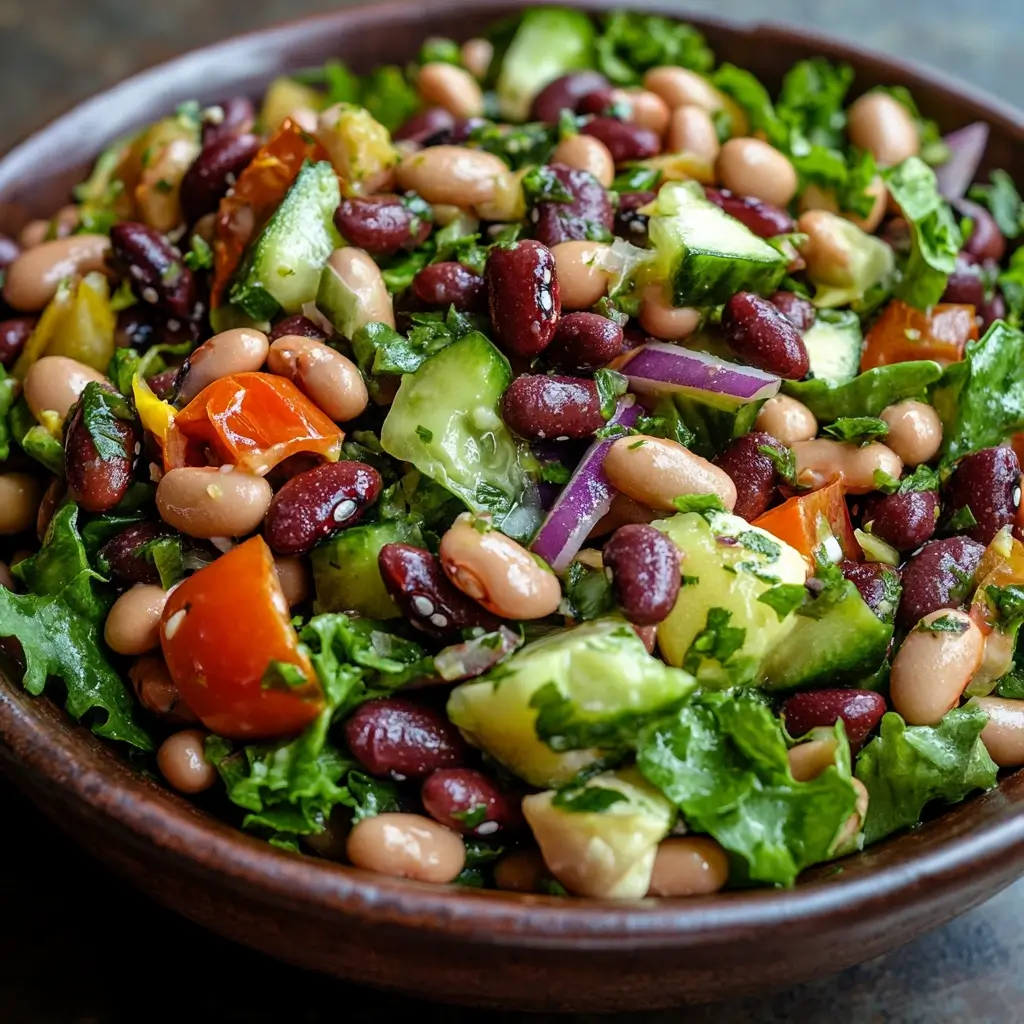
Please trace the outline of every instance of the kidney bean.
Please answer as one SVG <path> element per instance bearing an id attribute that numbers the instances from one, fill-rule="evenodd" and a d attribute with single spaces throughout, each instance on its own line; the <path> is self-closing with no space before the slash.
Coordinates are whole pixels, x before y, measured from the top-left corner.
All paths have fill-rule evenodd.
<path id="1" fill-rule="evenodd" d="M 869 735 L 878 725 L 886 711 L 886 701 L 882 695 L 873 691 L 850 689 L 823 689 L 797 694 L 786 700 L 782 707 L 787 732 L 794 737 L 804 736 L 814 728 L 833 726 L 838 719 L 843 720 L 852 753 L 859 751 Z"/>
<path id="2" fill-rule="evenodd" d="M 571 202 L 543 202 L 536 205 L 529 214 L 537 240 L 549 247 L 565 241 L 590 239 L 596 227 L 610 232 L 613 222 L 613 213 L 607 191 L 590 173 L 558 164 L 551 164 L 549 169 L 572 196 Z"/>
<path id="3" fill-rule="evenodd" d="M 406 141 L 425 146 L 449 142 L 451 132 L 455 125 L 455 118 L 449 111 L 441 107 L 427 107 L 402 124 L 392 136 L 395 141 Z"/>
<path id="4" fill-rule="evenodd" d="M 964 244 L 964 250 L 979 261 L 991 259 L 1000 262 L 1005 254 L 1006 248 L 1006 241 L 995 220 L 985 207 L 971 200 L 961 198 L 952 203 L 962 217 L 970 218 L 973 224 L 972 233 Z"/>
<path id="5" fill-rule="evenodd" d="M 895 612 L 893 593 L 893 584 L 900 580 L 900 572 L 894 568 L 877 562 L 857 562 L 845 560 L 839 564 L 845 578 L 856 586 L 862 598 L 882 621 L 891 622 Z"/>
<path id="6" fill-rule="evenodd" d="M 314 322 L 300 313 L 286 318 L 278 322 L 269 333 L 268 339 L 271 343 L 285 336 L 299 336 L 319 341 L 326 341 L 326 336 L 323 330 Z"/>
<path id="7" fill-rule="evenodd" d="M 584 96 L 577 105 L 575 112 L 579 114 L 602 115 L 608 114 L 615 102 L 615 94 L 616 90 L 609 86 L 596 89 Z"/>
<path id="8" fill-rule="evenodd" d="M 659 136 L 648 128 L 607 117 L 596 117 L 581 128 L 581 133 L 597 138 L 606 145 L 616 164 L 644 159 L 657 155 L 661 150 L 661 141 Z"/>
<path id="9" fill-rule="evenodd" d="M 391 255 L 404 248 L 414 248 L 425 240 L 431 230 L 431 222 L 417 214 L 397 195 L 344 198 L 335 213 L 335 225 L 347 241 L 375 255 Z"/>
<path id="10" fill-rule="evenodd" d="M 251 100 L 243 96 L 236 96 L 220 102 L 217 106 L 221 112 L 219 117 L 207 116 L 204 122 L 202 140 L 204 147 L 225 137 L 250 133 L 255 123 L 255 111 Z"/>
<path id="11" fill-rule="evenodd" d="M 462 767 L 468 753 L 466 744 L 456 727 L 442 714 L 430 707 L 402 697 L 388 697 L 369 701 L 361 705 L 344 724 L 344 734 L 350 751 L 371 774 L 399 778 L 424 778 L 439 769 Z"/>
<path id="12" fill-rule="evenodd" d="M 0 232 L 0 271 L 6 270 L 9 265 L 19 256 L 22 250 L 16 241 L 4 233 Z"/>
<path id="13" fill-rule="evenodd" d="M 134 222 L 121 222 L 111 229 L 111 240 L 114 262 L 127 277 L 142 300 L 165 310 L 174 316 L 186 321 L 192 319 L 196 312 L 197 298 L 193 273 L 182 261 L 180 252 L 159 233 L 146 225 Z"/>
<path id="14" fill-rule="evenodd" d="M 902 572 L 903 591 L 897 621 L 902 628 L 910 629 L 924 616 L 939 609 L 962 607 L 973 595 L 973 577 L 985 549 L 983 545 L 967 537 L 953 537 L 929 542 L 907 562 Z"/>
<path id="15" fill-rule="evenodd" d="M 952 303 L 973 305 L 977 309 L 983 306 L 985 299 L 985 290 L 978 261 L 969 253 L 963 251 L 957 255 L 954 271 L 948 278 L 946 289 L 941 299 L 942 303 Z"/>
<path id="16" fill-rule="evenodd" d="M 774 497 L 777 481 L 777 473 L 774 462 L 760 449 L 767 446 L 784 456 L 787 448 L 774 437 L 762 431 L 753 431 L 735 441 L 714 460 L 715 464 L 729 475 L 736 485 L 737 498 L 733 513 L 751 522 L 766 511 Z"/>
<path id="17" fill-rule="evenodd" d="M 944 489 L 944 509 L 949 518 L 968 507 L 976 521 L 975 526 L 958 532 L 980 543 L 988 544 L 1000 529 L 1013 521 L 1021 499 L 1021 471 L 1017 456 L 1012 448 L 995 447 L 981 450 L 965 456 L 958 461 Z"/>
<path id="18" fill-rule="evenodd" d="M 130 347 L 143 352 L 154 344 L 174 344 L 191 343 L 197 340 L 199 335 L 199 326 L 195 321 L 185 322 L 170 315 L 166 312 L 144 304 L 139 304 L 118 313 L 115 331 L 115 347 Z"/>
<path id="19" fill-rule="evenodd" d="M 522 375 L 512 382 L 502 399 L 502 416 L 508 427 L 521 436 L 530 439 L 577 439 L 587 437 L 605 424 L 596 384 L 591 380 L 578 378 L 537 375 Z"/>
<path id="20" fill-rule="evenodd" d="M 725 212 L 740 221 L 759 237 L 768 238 L 794 231 L 796 227 L 794 220 L 784 209 L 751 197 L 738 196 L 724 189 L 705 188 L 706 197 Z"/>
<path id="21" fill-rule="evenodd" d="M 98 513 L 109 511 L 121 501 L 132 481 L 132 470 L 137 453 L 138 437 L 134 424 L 114 417 L 110 425 L 111 431 L 116 433 L 120 455 L 102 458 L 84 422 L 81 408 L 77 408 L 67 429 L 65 443 L 65 464 L 66 476 L 71 494 L 78 503 L 89 512 Z"/>
<path id="22" fill-rule="evenodd" d="M 134 583 L 159 584 L 159 574 L 154 564 L 136 554 L 145 543 L 170 534 L 162 525 L 150 522 L 141 522 L 130 526 L 114 536 L 100 549 L 100 556 L 109 565 L 111 574 L 119 580 Z"/>
<path id="23" fill-rule="evenodd" d="M 904 554 L 914 551 L 931 538 L 935 532 L 939 505 L 939 495 L 933 491 L 921 491 L 886 495 L 869 501 L 864 515 L 865 523 L 870 524 L 872 533 Z"/>
<path id="24" fill-rule="evenodd" d="M 557 367 L 572 372 L 591 372 L 606 365 L 622 352 L 623 344 L 623 328 L 615 322 L 597 314 L 585 312 L 574 312 L 560 318 L 554 339 L 546 351 L 546 358 Z"/>
<path id="25" fill-rule="evenodd" d="M 525 357 L 537 355 L 547 347 L 554 336 L 561 308 L 559 288 L 555 267 L 555 260 L 550 249 L 535 240 L 524 240 L 494 247 L 488 255 L 485 272 L 493 330 L 500 347 L 513 354 Z"/>
<path id="26" fill-rule="evenodd" d="M 237 177 L 254 158 L 260 147 L 260 140 L 255 134 L 225 134 L 204 145 L 199 155 L 182 178 L 180 192 L 182 211 L 188 223 L 193 223 L 201 217 L 216 210 L 219 202 L 234 183 Z"/>
<path id="27" fill-rule="evenodd" d="M 638 246 L 646 247 L 648 243 L 648 229 L 649 217 L 638 211 L 653 201 L 656 195 L 653 191 L 620 194 L 618 207 L 616 211 L 612 230 L 614 234 Z"/>
<path id="28" fill-rule="evenodd" d="M 268 544 L 277 554 L 290 555 L 305 554 L 318 542 L 340 529 L 354 525 L 379 496 L 382 485 L 380 474 L 370 466 L 354 461 L 341 461 L 334 463 L 326 463 L 293 477 L 274 495 L 266 514 L 264 530 Z"/>
<path id="29" fill-rule="evenodd" d="M 592 70 L 582 70 L 568 73 L 547 84 L 535 97 L 531 106 L 530 119 L 550 123 L 557 123 L 563 109 L 568 109 L 574 113 L 578 111 L 584 98 L 593 93 L 601 91 L 610 96 L 610 83 L 603 74 Z"/>
<path id="30" fill-rule="evenodd" d="M 414 277 L 411 287 L 413 294 L 427 305 L 445 307 L 453 306 L 460 312 L 482 311 L 487 306 L 487 285 L 484 278 L 458 262 L 439 262 L 425 267 Z"/>
<path id="31" fill-rule="evenodd" d="M 405 544 L 387 544 L 381 549 L 378 564 L 382 579 L 388 592 L 414 627 L 442 642 L 459 639 L 465 629 L 480 628 L 489 633 L 499 630 L 500 620 L 452 584 L 445 575 L 439 559 L 428 551 Z"/>
<path id="32" fill-rule="evenodd" d="M 996 290 L 991 299 L 986 301 L 977 311 L 981 319 L 981 331 L 985 332 L 997 320 L 1005 319 L 1007 314 L 1007 308 L 1005 300 L 1001 292 Z"/>
<path id="33" fill-rule="evenodd" d="M 728 343 L 740 357 L 752 365 L 787 379 L 799 380 L 808 373 L 810 366 L 807 351 L 797 327 L 769 301 L 752 293 L 742 292 L 733 296 L 722 310 L 722 326 Z"/>
<path id="34" fill-rule="evenodd" d="M 605 544 L 602 553 L 605 569 L 610 572 L 614 596 L 625 618 L 635 625 L 648 626 L 662 622 L 672 611 L 680 588 L 680 556 L 677 546 L 653 526 L 636 524 L 620 527 Z"/>
<path id="35" fill-rule="evenodd" d="M 792 292 L 778 291 L 768 299 L 799 331 L 804 332 L 814 325 L 816 318 L 816 309 L 810 301 Z"/>
<path id="36" fill-rule="evenodd" d="M 0 322 L 0 363 L 6 369 L 10 369 L 21 353 L 37 322 L 37 317 L 19 317 Z"/>
<path id="37" fill-rule="evenodd" d="M 171 368 L 147 378 L 147 384 L 157 397 L 164 401 L 171 401 L 177 396 L 177 379 L 181 370 L 175 368 Z"/>
<path id="38" fill-rule="evenodd" d="M 425 809 L 431 817 L 454 831 L 469 835 L 488 836 L 522 825 L 522 817 L 516 802 L 509 797 L 488 777 L 472 769 L 457 768 L 437 770 L 425 780 L 421 789 L 421 799 Z"/>

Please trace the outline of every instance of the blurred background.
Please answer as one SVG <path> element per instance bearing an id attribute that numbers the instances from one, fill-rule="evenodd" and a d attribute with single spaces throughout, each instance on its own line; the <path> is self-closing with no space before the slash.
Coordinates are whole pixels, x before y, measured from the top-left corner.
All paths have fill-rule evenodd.
<path id="1" fill-rule="evenodd" d="M 148 903 L 78 852 L 22 800 L 0 784 L 0 1020 L 5 1024 L 93 1024 L 170 1021 L 314 1024 L 342 1019 L 359 1024 L 402 1016 L 464 1024 L 484 1019 L 483 1013 L 431 1006 L 334 983 L 287 968 L 223 942 Z M 766 1024 L 797 1021 L 806 1024 L 1024 1023 L 1024 885 L 1023 881 L 989 903 L 902 950 L 831 978 L 816 979 L 794 990 L 720 1006 L 603 1019 L 616 1024 Z M 197 46 L 270 23 L 339 7 L 341 0 L 0 0 L 0 151 L 70 105 L 140 69 Z M 674 11 L 793 23 L 933 65 L 1024 107 L 1024 77 L 1017 71 L 1024 48 L 1024 1 L 1016 0 L 806 0 L 695 0 L 675 5 Z M 593 1024 L 596 1018 L 532 1018 L 489 1012 L 488 1024 Z"/>

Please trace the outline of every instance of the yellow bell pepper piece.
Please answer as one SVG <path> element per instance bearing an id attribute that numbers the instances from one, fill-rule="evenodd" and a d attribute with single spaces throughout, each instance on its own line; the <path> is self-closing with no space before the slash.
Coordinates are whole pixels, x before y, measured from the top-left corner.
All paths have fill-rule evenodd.
<path id="1" fill-rule="evenodd" d="M 171 404 L 158 398 L 141 375 L 136 374 L 132 382 L 133 394 L 137 411 L 144 428 L 150 432 L 163 444 L 167 437 L 177 413 Z"/>

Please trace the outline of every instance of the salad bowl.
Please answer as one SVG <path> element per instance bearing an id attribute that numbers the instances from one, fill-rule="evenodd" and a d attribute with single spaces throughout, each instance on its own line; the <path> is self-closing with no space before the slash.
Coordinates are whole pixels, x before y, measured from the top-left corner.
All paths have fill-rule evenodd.
<path id="1" fill-rule="evenodd" d="M 640 1010 L 741 995 L 822 976 L 888 951 L 984 901 L 1018 877 L 1024 845 L 1024 776 L 1007 774 L 996 788 L 854 856 L 809 870 L 791 890 L 741 890 L 680 901 L 578 899 L 435 886 L 383 876 L 282 851 L 236 830 L 217 816 L 216 800 L 191 804 L 171 793 L 45 699 L 31 697 L 13 682 L 15 668 L 0 665 L 0 768 L 71 836 L 154 899 L 213 931 L 299 966 L 425 998 L 506 1009 L 584 1011 Z M 277 75 L 338 57 L 358 71 L 411 59 L 426 36 L 472 37 L 518 7 L 470 0 L 443 0 L 437 4 L 379 3 L 256 32 L 192 53 L 146 72 L 80 105 L 23 142 L 0 161 L 0 232 L 11 234 L 61 205 L 105 145 L 191 98 L 210 104 L 227 95 L 256 95 Z M 856 72 L 855 93 L 883 83 L 911 88 L 924 114 L 946 132 L 983 120 L 991 130 L 981 169 L 1016 165 L 1024 154 L 1024 118 L 1004 105 L 943 76 L 794 29 L 693 18 L 721 59 L 750 69 L 771 89 L 794 62 L 814 55 L 848 63 Z M 601 2 L 574 5 L 594 13 L 615 6 Z"/>

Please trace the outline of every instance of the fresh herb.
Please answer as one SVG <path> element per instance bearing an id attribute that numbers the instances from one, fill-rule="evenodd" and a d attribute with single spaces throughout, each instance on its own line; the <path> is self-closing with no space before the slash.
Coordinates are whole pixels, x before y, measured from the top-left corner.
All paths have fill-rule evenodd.
<path id="1" fill-rule="evenodd" d="M 595 41 L 597 67 L 616 85 L 634 85 L 640 82 L 644 71 L 655 66 L 679 66 L 702 73 L 710 71 L 714 63 L 714 57 L 703 35 L 692 25 L 658 16 L 629 11 L 615 11 L 602 18 L 600 33 Z"/>
<path id="2" fill-rule="evenodd" d="M 903 828 L 915 825 L 928 804 L 936 800 L 952 803 L 959 802 L 976 789 L 987 790 L 996 785 L 997 769 L 979 736 L 989 718 L 980 705 L 970 703 L 952 710 L 935 726 L 909 726 L 893 711 L 883 717 L 879 735 L 864 748 L 857 759 L 856 775 L 869 791 L 868 810 L 864 828 L 866 842 L 872 843 Z"/>
<path id="3" fill-rule="evenodd" d="M 1005 170 L 997 169 L 990 172 L 988 185 L 974 184 L 968 192 L 969 198 L 981 204 L 988 209 L 1002 234 L 1009 240 L 1016 240 L 1024 230 L 1024 204 L 1011 176 Z"/>
<path id="4" fill-rule="evenodd" d="M 430 357 L 450 345 L 477 332 L 477 326 L 469 315 L 458 313 L 452 306 L 447 313 L 434 312 L 410 314 L 412 325 L 406 337 L 384 323 L 374 322 L 367 324 L 358 331 L 352 341 L 353 353 L 361 372 L 367 377 L 413 373 Z"/>
<path id="5" fill-rule="evenodd" d="M 607 369 L 598 369 L 594 375 L 594 382 L 596 386 L 600 403 L 601 414 L 606 421 L 614 415 L 619 399 L 628 389 L 628 379 L 622 374 L 616 371 Z"/>
<path id="6" fill-rule="evenodd" d="M 742 649 L 746 639 L 746 629 L 729 625 L 733 613 L 719 606 L 708 609 L 704 628 L 696 635 L 689 648 L 683 662 L 683 669 L 697 676 L 705 660 L 717 661 L 723 668 L 728 666 L 734 655 Z"/>
<path id="7" fill-rule="evenodd" d="M 824 428 L 823 433 L 840 441 L 863 445 L 887 436 L 889 432 L 888 423 L 876 417 L 841 417 L 832 424 Z"/>
<path id="8" fill-rule="evenodd" d="M 718 495 L 712 494 L 689 494 L 673 498 L 673 505 L 681 513 L 695 512 L 706 517 L 708 513 L 719 513 L 727 511 Z"/>
<path id="9" fill-rule="evenodd" d="M 162 536 L 143 543 L 134 553 L 135 557 L 142 559 L 155 567 L 159 575 L 160 583 L 164 590 L 168 590 L 183 579 L 185 574 L 183 548 L 181 538 L 176 536 Z"/>
<path id="10" fill-rule="evenodd" d="M 952 533 L 962 532 L 973 528 L 979 524 L 969 505 L 964 505 L 948 518 L 945 524 L 945 529 Z"/>
<path id="11" fill-rule="evenodd" d="M 780 448 L 770 444 L 758 445 L 758 452 L 766 456 L 771 462 L 777 474 L 783 482 L 792 487 L 797 487 L 797 476 L 795 455 L 791 448 L 785 447 Z"/>
<path id="12" fill-rule="evenodd" d="M 28 592 L 21 595 L 0 587 L 0 637 L 17 637 L 23 647 L 26 669 L 21 683 L 30 694 L 40 695 L 51 678 L 61 679 L 66 691 L 65 708 L 76 721 L 87 717 L 94 732 L 101 737 L 121 741 L 144 750 L 154 749 L 150 738 L 134 719 L 136 705 L 118 674 L 108 662 L 101 643 L 103 624 L 113 597 L 90 567 L 77 525 L 78 509 L 72 502 L 57 509 L 39 552 L 14 566 L 13 573 L 25 586 Z"/>
<path id="13" fill-rule="evenodd" d="M 430 63 L 445 63 L 462 67 L 461 51 L 458 43 L 449 38 L 437 37 L 428 37 L 422 45 L 416 61 L 420 66 Z"/>
<path id="14" fill-rule="evenodd" d="M 419 424 L 416 428 L 416 435 L 426 444 L 432 443 L 433 438 L 433 432 Z"/>
<path id="15" fill-rule="evenodd" d="M 358 103 L 366 108 L 372 116 L 390 132 L 394 132 L 420 109 L 420 101 L 415 89 L 408 83 L 401 68 L 391 65 L 385 65 L 377 68 L 362 79 Z"/>
<path id="16" fill-rule="evenodd" d="M 10 422 L 11 412 L 15 405 L 19 392 L 18 382 L 6 372 L 2 365 L 0 365 L 0 462 L 6 461 L 10 457 L 12 433 Z"/>
<path id="17" fill-rule="evenodd" d="M 1011 256 L 1008 266 L 998 274 L 998 284 L 1007 308 L 1006 320 L 1013 327 L 1020 328 L 1024 323 L 1024 248 L 1018 248 Z"/>
<path id="18" fill-rule="evenodd" d="M 272 659 L 268 664 L 261 678 L 261 688 L 286 692 L 303 689 L 310 682 L 305 673 L 299 666 L 292 663 Z"/>
<path id="19" fill-rule="evenodd" d="M 451 817 L 458 821 L 467 829 L 471 830 L 475 829 L 486 821 L 489 808 L 487 803 L 478 803 L 465 810 L 461 811 L 452 812 Z"/>
<path id="20" fill-rule="evenodd" d="M 544 463 L 540 469 L 540 477 L 543 482 L 559 485 L 565 485 L 571 478 L 571 470 L 562 463 L 557 461 Z"/>
<path id="21" fill-rule="evenodd" d="M 574 561 L 569 565 L 564 582 L 564 613 L 576 621 L 581 622 L 599 618 L 615 610 L 616 604 L 609 579 L 603 570 L 591 568 L 578 561 Z"/>
<path id="22" fill-rule="evenodd" d="M 647 167 L 641 164 L 626 164 L 621 168 L 610 186 L 610 190 L 618 194 L 654 191 L 661 180 L 663 172 L 658 168 Z"/>
<path id="23" fill-rule="evenodd" d="M 618 803 L 629 800 L 622 791 L 596 786 L 565 787 L 557 791 L 552 799 L 552 806 L 573 813 L 601 813 Z"/>
<path id="24" fill-rule="evenodd" d="M 669 399 L 663 399 L 657 403 L 653 416 L 642 415 L 636 420 L 635 428 L 638 433 L 672 440 L 686 447 L 692 447 L 695 435 L 684 423 L 675 404 Z"/>
<path id="25" fill-rule="evenodd" d="M 998 614 L 1000 625 L 1004 632 L 1008 632 L 1015 626 L 1024 621 L 1024 585 L 1013 584 L 1002 587 L 991 585 L 985 587 L 985 595 L 989 603 Z"/>
<path id="26" fill-rule="evenodd" d="M 805 604 L 809 597 L 806 587 L 800 584 L 778 584 L 760 595 L 757 600 L 761 603 L 769 605 L 776 613 L 780 622 Z"/>
<path id="27" fill-rule="evenodd" d="M 881 469 L 876 469 L 873 474 L 873 479 L 874 489 L 885 494 L 894 494 L 899 491 L 900 481 L 895 477 Z"/>
<path id="28" fill-rule="evenodd" d="M 575 200 L 573 194 L 548 165 L 542 165 L 530 169 L 522 178 L 521 185 L 527 208 L 531 209 L 541 203 L 571 203 Z"/>
<path id="29" fill-rule="evenodd" d="M 207 270 L 212 270 L 214 266 L 213 250 L 206 240 L 197 234 L 192 234 L 190 241 L 190 248 L 183 258 L 185 265 L 194 271 Z"/>
<path id="30" fill-rule="evenodd" d="M 94 445 L 99 458 L 104 461 L 125 458 L 124 436 L 120 424 L 125 421 L 129 422 L 134 419 L 134 413 L 123 395 L 107 390 L 99 382 L 91 381 L 84 387 L 78 406 L 81 412 L 82 422 Z"/>
<path id="31" fill-rule="evenodd" d="M 782 547 L 763 532 L 753 530 L 739 532 L 737 539 L 746 549 L 763 555 L 766 561 L 770 563 L 777 561 L 781 557 Z"/>
<path id="32" fill-rule="evenodd" d="M 393 783 L 372 777 L 361 771 L 353 770 L 348 773 L 346 780 L 349 798 L 344 800 L 345 805 L 353 809 L 352 820 L 354 824 L 366 818 L 376 816 L 380 814 L 401 811 L 398 788 Z"/>
<path id="33" fill-rule="evenodd" d="M 904 494 L 916 492 L 937 491 L 939 486 L 939 473 L 925 464 L 921 464 L 910 474 L 902 478 L 899 484 L 898 493 Z"/>
<path id="34" fill-rule="evenodd" d="M 478 888 L 484 888 L 488 883 L 488 866 L 504 853 L 504 847 L 491 845 L 475 837 L 464 837 L 465 853 L 465 865 L 462 871 L 454 880 L 454 884 Z"/>
<path id="35" fill-rule="evenodd" d="M 547 164 L 560 138 L 560 126 L 537 122 L 511 126 L 488 123 L 474 128 L 470 135 L 470 143 L 501 158 L 514 170 L 530 166 Z"/>
<path id="36" fill-rule="evenodd" d="M 928 623 L 920 622 L 917 628 L 922 632 L 962 634 L 969 628 L 969 623 L 951 615 L 944 615 Z"/>
<path id="37" fill-rule="evenodd" d="M 680 808 L 691 830 L 710 834 L 744 866 L 749 879 L 790 886 L 804 868 L 837 855 L 837 839 L 855 807 L 856 793 L 850 780 L 849 750 L 841 722 L 836 725 L 837 763 L 809 782 L 795 782 L 789 768 L 788 747 L 781 724 L 759 697 L 749 691 L 703 692 L 670 717 L 652 725 L 639 738 L 636 763 L 643 775 Z"/>

